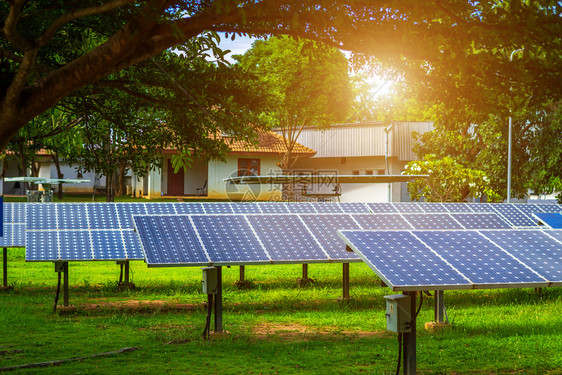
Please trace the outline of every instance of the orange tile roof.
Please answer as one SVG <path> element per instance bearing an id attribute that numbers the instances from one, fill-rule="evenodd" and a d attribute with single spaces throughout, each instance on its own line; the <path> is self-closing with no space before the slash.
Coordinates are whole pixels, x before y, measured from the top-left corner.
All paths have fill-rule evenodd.
<path id="1" fill-rule="evenodd" d="M 269 131 L 263 132 L 258 136 L 258 142 L 254 145 L 249 142 L 241 140 L 227 139 L 225 141 L 229 146 L 231 153 L 253 153 L 276 154 L 286 154 L 287 148 L 282 135 Z M 294 146 L 292 152 L 293 154 L 308 157 L 313 157 L 317 152 L 297 142 Z"/>

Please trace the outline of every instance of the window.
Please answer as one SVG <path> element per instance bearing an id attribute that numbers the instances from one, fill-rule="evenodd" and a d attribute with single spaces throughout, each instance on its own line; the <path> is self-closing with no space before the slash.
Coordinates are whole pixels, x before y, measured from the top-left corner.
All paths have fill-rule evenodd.
<path id="1" fill-rule="evenodd" d="M 359 175 L 359 173 L 360 175 L 359 170 L 352 170 L 352 175 Z"/>
<path id="2" fill-rule="evenodd" d="M 243 176 L 260 175 L 260 159 L 238 159 L 238 176 Z"/>

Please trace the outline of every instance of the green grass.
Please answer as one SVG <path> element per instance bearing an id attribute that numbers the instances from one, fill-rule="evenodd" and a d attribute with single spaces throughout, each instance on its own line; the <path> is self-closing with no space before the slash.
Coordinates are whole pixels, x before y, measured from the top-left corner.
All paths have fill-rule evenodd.
<path id="1" fill-rule="evenodd" d="M 351 292 L 354 302 L 343 306 L 336 301 L 341 295 L 341 264 L 309 265 L 309 274 L 315 281 L 310 287 L 297 287 L 296 278 L 302 275 L 299 265 L 247 267 L 246 273 L 252 288 L 240 290 L 233 285 L 238 278 L 238 267 L 224 268 L 224 327 L 230 334 L 226 339 L 208 342 L 201 338 L 205 320 L 204 296 L 200 290 L 201 271 L 197 268 L 147 268 L 143 262 L 131 262 L 132 280 L 137 286 L 136 290 L 116 291 L 119 267 L 113 262 L 70 263 L 70 303 L 80 308 L 73 314 L 52 314 L 56 282 L 53 263 L 25 263 L 23 248 L 9 249 L 9 282 L 15 288 L 0 294 L 0 367 L 78 357 L 129 347 L 139 347 L 137 351 L 67 363 L 59 366 L 15 371 L 10 373 L 49 374 L 53 373 L 94 374 L 122 373 L 153 374 L 165 373 L 176 374 L 340 374 L 345 373 L 390 374 L 395 372 L 398 345 L 396 335 L 385 330 L 384 295 L 394 292 L 377 286 L 379 281 L 364 264 L 351 264 Z M 427 297 L 418 318 L 417 355 L 419 374 L 562 374 L 562 293 L 560 288 L 551 288 L 538 295 L 533 289 L 507 290 L 452 291 L 445 293 L 446 307 L 454 328 L 438 333 L 426 332 L 422 325 L 433 318 L 433 298 Z M 127 301 L 148 306 L 142 310 L 119 309 L 116 304 L 87 310 L 86 305 Z M 176 304 L 189 304 L 190 308 L 178 311 L 138 301 L 163 301 Z"/>

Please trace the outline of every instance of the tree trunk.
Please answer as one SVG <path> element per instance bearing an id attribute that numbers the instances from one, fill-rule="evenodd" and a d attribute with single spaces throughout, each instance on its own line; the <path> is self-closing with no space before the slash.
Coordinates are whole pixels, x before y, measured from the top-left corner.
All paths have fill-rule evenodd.
<path id="1" fill-rule="evenodd" d="M 57 173 L 57 177 L 58 179 L 62 179 L 65 177 L 64 176 L 61 171 L 60 164 L 60 160 L 56 151 L 52 155 L 53 163 L 54 161 Z M 57 193 L 59 201 L 63 199 L 63 183 L 59 183 L 58 185 L 58 189 Z"/>
<path id="2" fill-rule="evenodd" d="M 125 186 L 125 178 L 126 166 L 126 162 L 121 162 L 119 166 L 118 175 L 118 184 L 117 193 L 120 197 L 121 196 L 125 195 L 126 191 Z"/>
<path id="3" fill-rule="evenodd" d="M 108 173 L 106 176 L 106 201 L 109 202 L 114 202 L 113 189 L 113 173 Z"/>

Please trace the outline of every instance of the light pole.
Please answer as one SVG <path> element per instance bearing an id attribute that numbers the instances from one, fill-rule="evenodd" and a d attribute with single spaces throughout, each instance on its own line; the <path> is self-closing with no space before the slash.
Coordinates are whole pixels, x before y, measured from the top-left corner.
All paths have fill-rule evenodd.
<path id="1" fill-rule="evenodd" d="M 512 148 L 512 126 L 511 107 L 509 111 L 510 113 L 509 117 L 508 134 L 508 155 L 507 176 L 507 203 L 511 203 L 511 182 Z M 523 48 L 516 50 L 512 51 L 510 58 L 511 63 L 514 53 L 524 50 Z"/>

